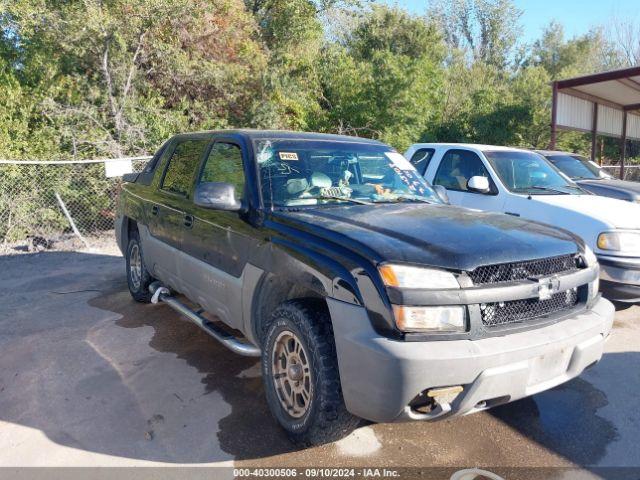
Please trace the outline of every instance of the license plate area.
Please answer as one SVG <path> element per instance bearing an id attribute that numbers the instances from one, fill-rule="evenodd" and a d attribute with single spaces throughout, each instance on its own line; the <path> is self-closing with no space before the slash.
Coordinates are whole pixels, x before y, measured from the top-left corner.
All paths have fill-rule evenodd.
<path id="1" fill-rule="evenodd" d="M 567 371 L 573 348 L 566 347 L 543 355 L 532 359 L 531 364 L 530 373 L 528 381 L 528 386 L 534 386 L 553 379 L 562 375 Z"/>

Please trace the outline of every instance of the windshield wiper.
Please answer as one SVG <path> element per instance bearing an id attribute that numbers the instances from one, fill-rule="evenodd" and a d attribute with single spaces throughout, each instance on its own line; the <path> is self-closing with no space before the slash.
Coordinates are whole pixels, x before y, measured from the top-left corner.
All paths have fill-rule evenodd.
<path id="1" fill-rule="evenodd" d="M 370 205 L 373 203 L 366 201 L 357 199 L 344 196 L 336 196 L 324 194 L 316 198 L 323 199 L 329 199 L 346 201 L 358 204 L 365 205 Z"/>
<path id="2" fill-rule="evenodd" d="M 397 195 L 397 199 L 403 200 L 416 201 L 429 204 L 435 203 L 431 201 L 417 195 L 399 194 L 401 195 Z"/>
<path id="3" fill-rule="evenodd" d="M 537 190 L 548 191 L 557 193 L 562 194 L 568 195 L 571 193 L 561 190 L 552 187 L 540 186 L 531 186 L 521 189 L 522 190 L 534 189 Z M 570 189 L 570 186 L 566 186 L 569 187 Z"/>

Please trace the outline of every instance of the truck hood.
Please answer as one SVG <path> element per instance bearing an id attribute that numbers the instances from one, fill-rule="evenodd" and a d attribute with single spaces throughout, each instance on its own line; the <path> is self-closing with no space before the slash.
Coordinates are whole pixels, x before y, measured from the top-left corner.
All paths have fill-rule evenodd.
<path id="1" fill-rule="evenodd" d="M 535 202 L 560 207 L 566 210 L 576 212 L 582 215 L 588 216 L 612 228 L 633 229 L 640 229 L 640 205 L 625 201 L 596 195 L 534 195 L 532 198 Z"/>
<path id="2" fill-rule="evenodd" d="M 602 179 L 600 180 L 578 180 L 577 183 L 582 186 L 588 187 L 591 186 L 596 187 L 600 190 L 609 190 L 619 192 L 628 193 L 631 198 L 640 198 L 640 182 L 634 182 L 615 179 Z"/>
<path id="3" fill-rule="evenodd" d="M 472 270 L 479 266 L 536 259 L 576 253 L 578 249 L 576 237 L 568 232 L 503 214 L 476 211 L 447 205 L 413 204 L 360 205 L 327 207 L 293 212 L 275 212 L 273 218 L 276 222 L 295 225 L 295 229 L 287 232 L 302 231 L 315 237 L 324 250 L 331 250 L 330 243 L 370 258 L 374 262 L 405 262 L 458 270 Z M 300 241 L 308 242 L 305 235 L 301 235 Z"/>

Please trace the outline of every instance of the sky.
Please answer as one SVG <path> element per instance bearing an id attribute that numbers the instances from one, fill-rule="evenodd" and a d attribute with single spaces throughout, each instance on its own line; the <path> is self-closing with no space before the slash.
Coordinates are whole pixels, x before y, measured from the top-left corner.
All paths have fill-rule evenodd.
<path id="1" fill-rule="evenodd" d="M 523 40 L 528 43 L 538 39 L 543 29 L 551 20 L 555 20 L 564 25 L 566 34 L 568 38 L 586 33 L 591 27 L 606 23 L 614 16 L 625 18 L 631 17 L 640 22 L 640 15 L 639 0 L 515 0 L 516 6 L 524 12 L 521 21 L 523 28 Z M 395 4 L 418 14 L 424 14 L 429 0 L 382 0 L 389 4 Z"/>

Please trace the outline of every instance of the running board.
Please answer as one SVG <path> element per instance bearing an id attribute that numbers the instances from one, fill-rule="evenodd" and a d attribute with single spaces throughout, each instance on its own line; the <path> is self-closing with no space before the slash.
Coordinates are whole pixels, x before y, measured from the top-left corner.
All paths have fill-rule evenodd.
<path id="1" fill-rule="evenodd" d="M 230 350 L 242 356 L 255 357 L 261 357 L 261 352 L 259 348 L 249 343 L 242 341 L 230 334 L 219 328 L 209 320 L 200 315 L 203 310 L 194 311 L 171 295 L 171 292 L 159 282 L 154 282 L 148 287 L 153 296 L 150 302 L 154 303 L 163 302 L 179 313 L 186 317 Z"/>

